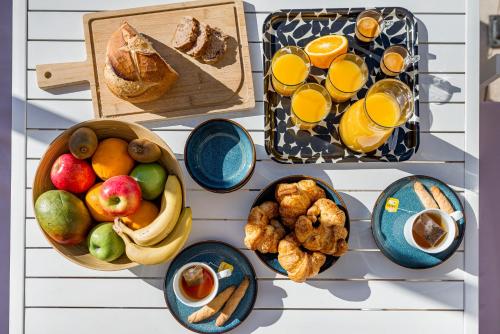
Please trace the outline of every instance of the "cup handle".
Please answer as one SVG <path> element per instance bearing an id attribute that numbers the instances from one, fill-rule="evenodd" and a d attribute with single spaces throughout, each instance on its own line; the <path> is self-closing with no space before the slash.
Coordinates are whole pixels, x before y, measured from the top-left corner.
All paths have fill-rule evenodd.
<path id="1" fill-rule="evenodd" d="M 463 218 L 463 213 L 460 211 L 456 211 L 450 214 L 450 216 L 456 221 L 458 221 Z"/>
<path id="2" fill-rule="evenodd" d="M 418 62 L 421 58 L 420 55 L 413 55 L 415 56 L 410 56 L 406 58 L 405 62 L 405 66 L 409 66 L 414 64 Z"/>
<path id="3" fill-rule="evenodd" d="M 221 271 L 217 273 L 217 278 L 220 279 L 226 278 L 231 276 L 232 272 L 230 269 L 226 269 L 226 270 Z"/>

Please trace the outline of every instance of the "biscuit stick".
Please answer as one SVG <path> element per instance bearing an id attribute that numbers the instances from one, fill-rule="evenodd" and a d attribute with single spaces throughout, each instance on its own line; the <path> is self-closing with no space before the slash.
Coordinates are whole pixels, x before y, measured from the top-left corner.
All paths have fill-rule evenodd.
<path id="1" fill-rule="evenodd" d="M 216 296 L 214 299 L 197 311 L 191 314 L 188 318 L 188 322 L 192 323 L 196 323 L 206 319 L 214 315 L 219 311 L 229 298 L 235 289 L 234 285 L 227 288 Z"/>
<path id="2" fill-rule="evenodd" d="M 414 184 L 414 189 L 415 193 L 416 193 L 425 209 L 439 209 L 439 207 L 432 197 L 428 192 L 422 183 L 418 181 L 417 180 Z"/>
<path id="3" fill-rule="evenodd" d="M 249 281 L 248 277 L 245 277 L 238 287 L 231 296 L 220 313 L 215 322 L 216 326 L 220 327 L 224 325 L 234 312 L 238 306 L 244 296 L 249 285 Z"/>
<path id="4" fill-rule="evenodd" d="M 449 214 L 453 213 L 455 211 L 447 198 L 436 185 L 430 188 L 432 195 L 439 206 L 439 208 Z"/>

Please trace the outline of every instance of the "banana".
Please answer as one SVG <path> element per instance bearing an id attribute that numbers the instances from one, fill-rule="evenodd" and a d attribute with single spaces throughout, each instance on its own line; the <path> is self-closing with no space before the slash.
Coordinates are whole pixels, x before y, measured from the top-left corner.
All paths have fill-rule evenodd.
<path id="1" fill-rule="evenodd" d="M 126 254 L 129 259 L 137 263 L 147 265 L 159 264 L 165 262 L 175 255 L 183 246 L 187 240 L 191 230 L 192 222 L 192 213 L 191 208 L 184 208 L 174 229 L 166 238 L 156 245 L 149 247 L 140 246 L 132 242 L 130 238 L 124 233 L 122 228 L 124 224 L 118 221 L 114 224 L 113 228 L 125 243 L 126 249 Z"/>
<path id="2" fill-rule="evenodd" d="M 148 225 L 138 230 L 133 230 L 124 225 L 122 228 L 123 232 L 129 236 L 137 245 L 144 246 L 149 246 L 154 245 L 166 238 L 175 226 L 178 220 L 182 207 L 182 188 L 176 175 L 169 175 L 165 185 L 165 188 L 162 196 L 160 213 L 156 219 Z"/>

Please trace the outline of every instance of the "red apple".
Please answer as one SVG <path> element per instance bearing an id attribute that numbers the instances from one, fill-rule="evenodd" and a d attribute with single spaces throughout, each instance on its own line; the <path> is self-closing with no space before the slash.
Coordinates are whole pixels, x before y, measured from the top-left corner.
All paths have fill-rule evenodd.
<path id="1" fill-rule="evenodd" d="M 67 153 L 62 155 L 57 158 L 52 167 L 50 176 L 52 182 L 57 189 L 79 194 L 86 191 L 95 183 L 96 175 L 89 163 L 84 160 L 77 159 L 71 154 Z"/>
<path id="2" fill-rule="evenodd" d="M 99 195 L 99 201 L 104 211 L 113 216 L 120 217 L 128 216 L 136 212 L 140 205 L 142 196 L 140 187 L 136 180 L 129 176 L 125 175 L 121 175 L 119 176 L 115 176 L 110 178 L 103 183 Z"/>

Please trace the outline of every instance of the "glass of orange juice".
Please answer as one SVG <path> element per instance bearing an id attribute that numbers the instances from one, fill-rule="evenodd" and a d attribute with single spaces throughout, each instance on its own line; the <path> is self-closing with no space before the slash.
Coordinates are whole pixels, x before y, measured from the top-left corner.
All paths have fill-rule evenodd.
<path id="1" fill-rule="evenodd" d="M 326 88 L 330 94 L 333 101 L 337 103 L 347 101 L 363 87 L 368 79 L 368 68 L 363 58 L 353 53 L 346 53 L 335 58 L 330 65 L 325 83 Z"/>
<path id="2" fill-rule="evenodd" d="M 293 123 L 302 129 L 310 129 L 316 125 L 324 119 L 330 111 L 332 106 L 332 102 L 329 94 L 325 87 L 316 83 L 307 83 L 300 86 L 293 94 L 291 100 L 291 115 Z"/>
<path id="3" fill-rule="evenodd" d="M 411 56 L 406 48 L 402 46 L 396 45 L 390 47 L 385 50 L 380 61 L 380 65 L 382 72 L 388 76 L 396 76 L 404 71 L 411 65 L 421 60 L 419 55 Z"/>
<path id="4" fill-rule="evenodd" d="M 309 75 L 311 65 L 309 57 L 303 49 L 295 46 L 286 46 L 277 51 L 274 55 L 271 62 L 272 84 L 276 92 L 284 96 L 291 96 L 298 87 L 304 83 Z"/>
<path id="5" fill-rule="evenodd" d="M 413 115 L 414 109 L 414 102 L 413 95 L 409 87 L 401 81 L 394 79 L 384 79 L 375 83 L 368 91 L 365 98 L 354 103 L 342 116 L 339 127 L 340 136 L 344 145 L 353 151 L 363 153 L 368 153 L 375 150 L 385 143 L 392 134 L 395 128 L 403 124 Z"/>
<path id="6" fill-rule="evenodd" d="M 393 23 L 389 23 L 383 19 L 382 13 L 376 10 L 370 9 L 371 10 L 366 10 L 360 13 L 357 17 L 355 29 L 355 34 L 358 39 L 363 42 L 370 42 L 377 38 L 384 29 L 384 28 L 389 27 Z"/>

